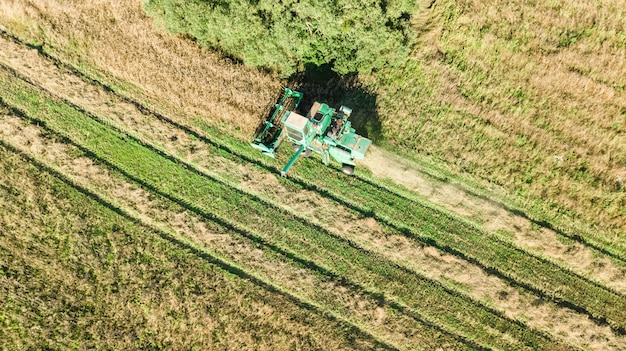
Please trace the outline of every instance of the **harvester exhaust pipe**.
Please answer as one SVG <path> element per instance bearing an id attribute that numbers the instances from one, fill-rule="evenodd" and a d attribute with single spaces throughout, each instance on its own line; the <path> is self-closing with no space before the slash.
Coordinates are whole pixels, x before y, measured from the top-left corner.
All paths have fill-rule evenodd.
<path id="1" fill-rule="evenodd" d="M 285 166 L 281 172 L 281 177 L 286 177 L 286 175 L 288 171 L 298 158 L 300 155 L 305 149 L 305 145 L 300 145 L 300 146 L 296 152 Z"/>

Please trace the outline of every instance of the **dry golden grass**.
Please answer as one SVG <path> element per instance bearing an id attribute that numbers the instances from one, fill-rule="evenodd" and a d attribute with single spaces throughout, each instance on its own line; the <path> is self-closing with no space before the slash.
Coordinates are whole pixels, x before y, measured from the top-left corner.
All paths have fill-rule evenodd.
<path id="1" fill-rule="evenodd" d="M 143 14 L 141 1 L 131 0 L 114 1 L 106 0 L 88 1 L 44 0 L 40 1 L 10 0 L 0 7 L 0 21 L 21 36 L 41 40 L 57 48 L 76 63 L 85 62 L 141 88 L 147 97 L 168 107 L 180 116 L 204 116 L 236 129 L 241 128 L 247 133 L 254 129 L 260 118 L 259 112 L 274 102 L 276 91 L 280 90 L 280 82 L 254 69 L 247 69 L 217 54 L 190 44 L 188 40 L 170 35 L 156 27 L 152 20 Z"/>

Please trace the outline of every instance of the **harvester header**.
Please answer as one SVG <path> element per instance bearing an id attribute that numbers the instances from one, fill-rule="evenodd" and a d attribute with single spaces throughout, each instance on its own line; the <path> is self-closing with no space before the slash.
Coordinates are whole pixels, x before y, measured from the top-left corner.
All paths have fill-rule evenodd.
<path id="1" fill-rule="evenodd" d="M 315 102 L 306 115 L 299 115 L 296 111 L 304 94 L 284 87 L 284 93 L 273 108 L 267 119 L 258 128 L 251 146 L 259 150 L 267 156 L 274 157 L 276 151 L 284 139 L 288 139 L 292 143 L 295 153 L 280 173 L 284 176 L 299 157 L 308 157 L 314 152 L 320 155 L 324 164 L 328 166 L 331 158 L 342 164 L 342 171 L 349 175 L 354 174 L 355 160 L 362 160 L 372 141 L 357 134 L 348 119 L 352 112 L 351 108 L 342 105 L 338 111 L 324 103 Z"/>

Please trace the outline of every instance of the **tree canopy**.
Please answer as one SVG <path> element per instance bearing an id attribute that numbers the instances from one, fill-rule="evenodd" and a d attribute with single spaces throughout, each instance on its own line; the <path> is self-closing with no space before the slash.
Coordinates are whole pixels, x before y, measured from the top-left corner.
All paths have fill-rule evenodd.
<path id="1" fill-rule="evenodd" d="M 284 77 L 288 77 L 308 64 L 319 66 L 329 64 L 335 72 L 342 75 L 350 73 L 370 71 L 386 65 L 400 65 L 406 60 L 413 41 L 410 25 L 411 16 L 417 9 L 416 1 L 403 0 L 162 0 L 150 0 L 145 3 L 146 12 L 158 19 L 171 33 L 188 35 L 194 38 L 202 45 L 219 50 L 247 65 L 264 67 L 275 71 Z"/>

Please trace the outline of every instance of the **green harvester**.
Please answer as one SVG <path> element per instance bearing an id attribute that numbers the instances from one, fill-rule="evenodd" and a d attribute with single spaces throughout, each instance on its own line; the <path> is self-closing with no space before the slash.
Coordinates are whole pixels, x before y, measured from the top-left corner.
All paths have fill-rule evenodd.
<path id="1" fill-rule="evenodd" d="M 304 94 L 284 87 L 284 93 L 274 106 L 267 120 L 260 125 L 256 132 L 256 136 L 251 146 L 259 150 L 264 154 L 273 158 L 282 141 L 286 138 L 292 143 L 295 152 L 280 174 L 284 176 L 299 157 L 308 157 L 314 152 L 321 155 L 324 164 L 328 165 L 331 158 L 342 164 L 342 171 L 349 175 L 354 174 L 355 160 L 362 160 L 372 141 L 357 134 L 348 120 L 353 109 L 342 105 L 338 111 L 325 104 L 316 101 L 305 116 L 298 114 L 296 110 Z"/>

